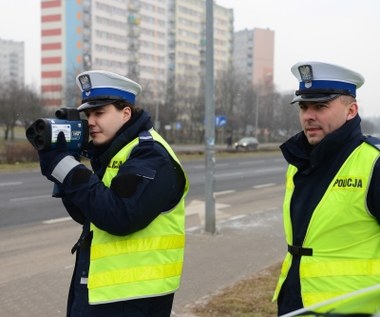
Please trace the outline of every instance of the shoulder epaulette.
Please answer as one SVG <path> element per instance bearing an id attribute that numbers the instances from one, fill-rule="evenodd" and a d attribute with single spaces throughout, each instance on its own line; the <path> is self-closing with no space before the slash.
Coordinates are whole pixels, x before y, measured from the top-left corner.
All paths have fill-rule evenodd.
<path id="1" fill-rule="evenodd" d="M 376 137 L 369 135 L 365 135 L 363 136 L 364 138 L 364 142 L 365 142 L 371 145 L 379 150 L 380 150 L 380 139 Z"/>
<path id="2" fill-rule="evenodd" d="M 148 131 L 143 131 L 139 133 L 139 144 L 143 143 L 144 142 L 153 142 L 154 140 L 150 132 Z"/>

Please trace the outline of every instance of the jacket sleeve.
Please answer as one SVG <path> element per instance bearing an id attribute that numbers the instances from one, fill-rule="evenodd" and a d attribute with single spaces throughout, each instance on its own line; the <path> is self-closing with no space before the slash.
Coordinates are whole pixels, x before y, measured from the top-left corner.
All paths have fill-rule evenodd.
<path id="1" fill-rule="evenodd" d="M 73 220 L 80 224 L 84 225 L 85 218 L 83 214 L 80 209 L 73 204 L 69 201 L 63 197 L 62 200 L 62 202 L 67 211 Z"/>
<path id="2" fill-rule="evenodd" d="M 378 220 L 378 221 L 380 225 L 380 159 L 378 159 L 374 167 L 371 181 L 367 196 L 367 202 L 368 208 L 371 214 Z"/>
<path id="3" fill-rule="evenodd" d="M 80 209 L 84 217 L 101 229 L 115 235 L 126 235 L 144 228 L 162 212 L 167 211 L 174 207 L 181 198 L 185 184 L 185 179 L 181 168 L 171 158 L 165 149 L 159 144 L 154 141 L 153 145 L 143 146 L 137 146 L 132 152 L 129 159 L 120 167 L 117 176 L 113 179 L 110 188 L 106 187 L 99 178 L 83 165 L 79 165 L 73 169 L 63 183 L 64 199 Z"/>

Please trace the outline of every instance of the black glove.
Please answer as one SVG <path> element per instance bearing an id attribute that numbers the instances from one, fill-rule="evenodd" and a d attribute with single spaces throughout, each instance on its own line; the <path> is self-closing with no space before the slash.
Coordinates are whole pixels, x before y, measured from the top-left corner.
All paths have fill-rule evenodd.
<path id="1" fill-rule="evenodd" d="M 65 178 L 70 171 L 76 166 L 80 164 L 70 153 L 67 148 L 65 137 L 62 131 L 58 133 L 57 139 L 56 148 L 47 150 L 42 150 L 38 151 L 40 161 L 41 173 L 45 176 L 50 180 L 58 184 L 62 184 Z"/>

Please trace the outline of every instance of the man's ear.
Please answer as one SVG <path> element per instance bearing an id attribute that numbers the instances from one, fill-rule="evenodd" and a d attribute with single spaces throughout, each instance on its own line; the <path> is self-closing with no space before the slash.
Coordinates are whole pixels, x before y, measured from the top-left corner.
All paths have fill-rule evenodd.
<path id="1" fill-rule="evenodd" d="M 125 122 L 129 121 L 130 117 L 131 119 L 132 112 L 131 108 L 129 106 L 125 106 L 127 107 L 124 107 L 122 111 L 123 113 L 123 118 L 125 121 Z"/>
<path id="2" fill-rule="evenodd" d="M 358 113 L 358 106 L 356 102 L 352 102 L 348 107 L 349 107 L 347 116 L 347 120 L 349 120 L 355 117 Z"/>

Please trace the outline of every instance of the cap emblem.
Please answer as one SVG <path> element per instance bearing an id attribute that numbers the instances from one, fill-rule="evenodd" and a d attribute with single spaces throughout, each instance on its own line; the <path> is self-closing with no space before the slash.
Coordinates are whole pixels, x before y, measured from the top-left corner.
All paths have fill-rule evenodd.
<path id="1" fill-rule="evenodd" d="M 312 68 L 311 65 L 302 65 L 298 67 L 298 68 L 301 78 L 302 81 L 305 82 L 305 86 L 306 88 L 310 88 L 312 86 L 313 74 Z"/>
<path id="2" fill-rule="evenodd" d="M 90 91 L 92 87 L 90 77 L 90 76 L 86 74 L 84 75 L 79 76 L 79 81 L 81 85 L 82 90 L 86 92 L 88 92 Z"/>

